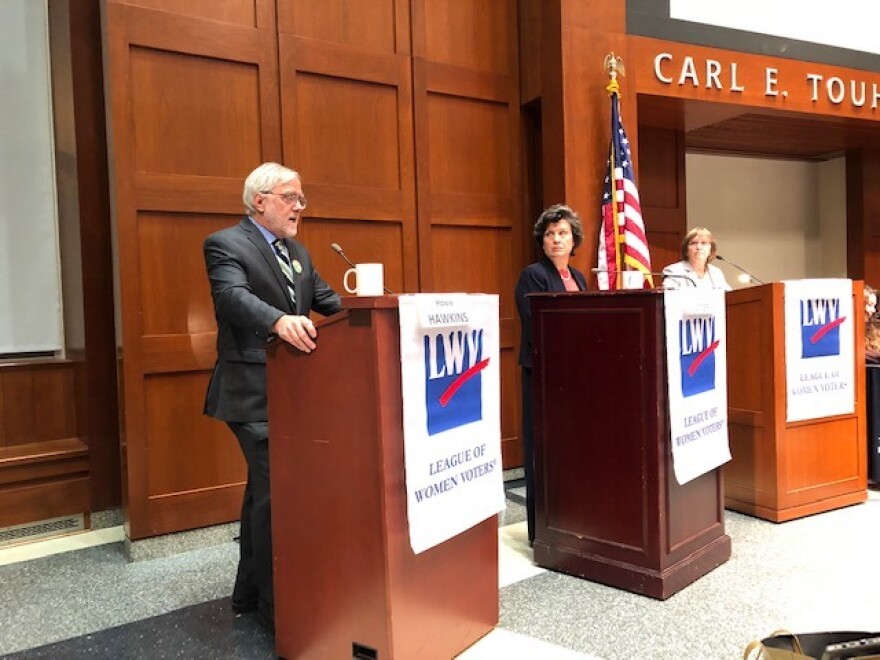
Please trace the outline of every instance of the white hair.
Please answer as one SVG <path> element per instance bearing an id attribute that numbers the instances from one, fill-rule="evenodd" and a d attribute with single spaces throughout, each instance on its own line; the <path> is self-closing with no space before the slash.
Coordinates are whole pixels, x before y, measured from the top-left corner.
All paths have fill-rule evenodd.
<path id="1" fill-rule="evenodd" d="M 253 214 L 257 212 L 253 204 L 254 195 L 258 193 L 266 193 L 270 191 L 276 186 L 297 179 L 301 181 L 301 177 L 296 171 L 274 162 L 268 162 L 260 165 L 249 174 L 244 183 L 242 198 L 247 214 Z"/>

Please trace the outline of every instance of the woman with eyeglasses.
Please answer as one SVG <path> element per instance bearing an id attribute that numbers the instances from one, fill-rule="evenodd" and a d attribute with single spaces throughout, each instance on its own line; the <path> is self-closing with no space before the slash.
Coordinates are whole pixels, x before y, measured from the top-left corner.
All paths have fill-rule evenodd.
<path id="1" fill-rule="evenodd" d="M 534 465 L 534 450 L 531 383 L 532 374 L 531 309 L 527 294 L 547 292 L 571 292 L 586 291 L 587 285 L 584 274 L 569 265 L 569 260 L 578 246 L 583 242 L 584 232 L 580 217 L 568 206 L 557 204 L 543 211 L 533 228 L 533 239 L 544 254 L 540 260 L 526 267 L 521 273 L 515 291 L 515 299 L 521 323 L 521 345 L 519 357 L 522 379 L 523 434 L 528 536 L 531 546 L 535 536 Z"/>
<path id="2" fill-rule="evenodd" d="M 717 267 L 710 263 L 715 257 L 717 251 L 715 242 L 710 231 L 704 227 L 697 227 L 690 230 L 685 237 L 681 245 L 681 252 L 682 260 L 667 266 L 662 270 L 664 277 L 663 286 L 668 289 L 675 289 L 691 287 L 702 288 L 719 288 L 727 291 L 731 289 L 722 271 Z"/>

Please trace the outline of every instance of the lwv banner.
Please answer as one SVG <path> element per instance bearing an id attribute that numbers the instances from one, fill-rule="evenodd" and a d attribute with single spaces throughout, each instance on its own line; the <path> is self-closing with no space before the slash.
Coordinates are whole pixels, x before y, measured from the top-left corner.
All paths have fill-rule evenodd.
<path id="1" fill-rule="evenodd" d="M 784 298 L 787 413 L 788 422 L 854 413 L 854 322 L 861 323 L 861 318 L 853 319 L 852 284 L 849 279 L 810 279 L 785 281 Z"/>
<path id="2" fill-rule="evenodd" d="M 675 477 L 679 484 L 684 484 L 718 467 L 731 459 L 728 434 L 726 338 L 726 317 L 724 293 L 721 289 L 684 288 L 676 290 L 666 290 L 664 294 L 666 322 L 667 368 L 670 430 Z"/>
<path id="3" fill-rule="evenodd" d="M 467 294 L 417 294 L 399 296 L 404 442 L 409 533 L 413 552 L 418 553 L 437 545 L 503 510 L 505 506 L 502 469 L 500 435 L 499 318 L 497 295 Z"/>

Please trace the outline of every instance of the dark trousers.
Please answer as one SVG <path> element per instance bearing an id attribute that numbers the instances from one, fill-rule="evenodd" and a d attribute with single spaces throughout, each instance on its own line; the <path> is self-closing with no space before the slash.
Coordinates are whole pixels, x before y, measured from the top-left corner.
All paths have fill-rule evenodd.
<path id="1" fill-rule="evenodd" d="M 524 451 L 524 472 L 525 476 L 528 537 L 530 543 L 534 542 L 535 534 L 535 466 L 533 428 L 532 379 L 532 370 L 524 367 L 521 369 L 522 399 L 522 413 L 523 427 L 522 431 Z"/>
<path id="2" fill-rule="evenodd" d="M 232 597 L 233 603 L 255 605 L 264 617 L 274 621 L 274 606 L 269 469 L 268 422 L 228 422 L 239 443 L 247 464 L 248 478 L 243 499 L 240 528 L 240 559 Z"/>

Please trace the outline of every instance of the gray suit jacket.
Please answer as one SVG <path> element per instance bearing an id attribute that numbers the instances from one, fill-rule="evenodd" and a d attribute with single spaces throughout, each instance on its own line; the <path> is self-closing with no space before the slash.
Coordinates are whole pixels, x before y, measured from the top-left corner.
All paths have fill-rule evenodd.
<path id="1" fill-rule="evenodd" d="M 207 237 L 204 243 L 204 253 L 218 327 L 217 344 L 217 359 L 207 393 L 204 408 L 206 414 L 225 421 L 248 422 L 267 421 L 265 355 L 265 343 L 272 338 L 271 326 L 284 314 L 308 315 L 311 309 L 327 316 L 341 309 L 340 298 L 314 268 L 308 251 L 297 240 L 285 240 L 292 261 L 300 262 L 299 273 L 294 267 L 295 310 L 290 301 L 285 281 L 273 250 L 249 218 L 245 217 L 239 225 L 222 230 Z"/>

